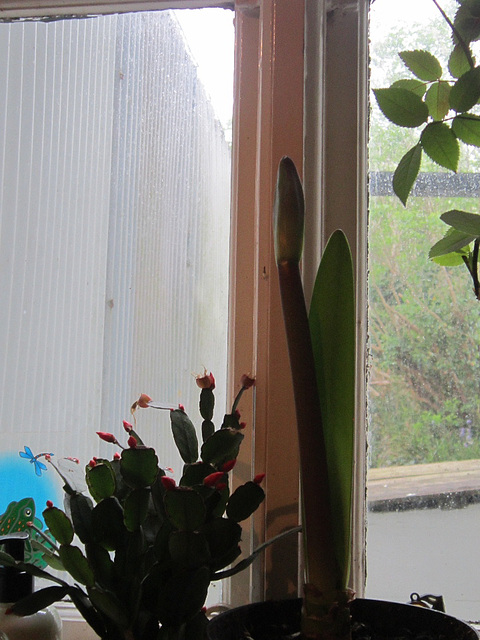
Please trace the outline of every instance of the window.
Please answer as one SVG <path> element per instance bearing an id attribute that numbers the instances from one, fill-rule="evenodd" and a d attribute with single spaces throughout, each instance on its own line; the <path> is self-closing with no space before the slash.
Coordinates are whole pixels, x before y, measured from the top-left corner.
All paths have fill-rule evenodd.
<path id="1" fill-rule="evenodd" d="M 474 534 L 470 534 L 472 521 L 478 517 L 477 470 L 479 466 L 477 395 L 478 381 L 478 305 L 463 267 L 446 268 L 427 260 L 429 248 L 446 233 L 445 225 L 438 219 L 441 212 L 453 209 L 476 211 L 478 207 L 479 150 L 470 146 L 456 177 L 425 161 L 415 189 L 405 209 L 391 191 L 392 172 L 408 146 L 408 140 L 417 141 L 419 130 L 408 132 L 388 124 L 373 102 L 370 150 L 369 278 L 371 369 L 369 386 L 370 442 L 367 595 L 407 601 L 411 592 L 443 594 L 447 612 L 465 619 L 478 619 L 478 580 L 473 569 L 477 555 Z M 445 67 L 448 53 L 442 49 L 442 41 L 449 45 L 449 28 L 433 3 L 419 4 L 376 0 L 371 9 L 372 87 L 386 87 L 399 78 L 408 75 L 396 52 L 424 48 L 434 52 Z M 453 17 L 457 6 L 455 2 L 439 3 Z"/>
<path id="2" fill-rule="evenodd" d="M 235 93 L 232 144 L 232 225 L 231 230 L 228 383 L 230 396 L 241 373 L 254 371 L 260 384 L 243 405 L 242 416 L 249 425 L 237 470 L 240 481 L 258 472 L 266 472 L 267 498 L 263 510 L 256 515 L 250 531 L 243 533 L 246 548 L 297 524 L 299 499 L 293 399 L 276 277 L 271 236 L 271 209 L 278 161 L 284 154 L 292 157 L 303 174 L 309 209 L 305 269 L 305 282 L 310 286 L 324 239 L 338 225 L 347 230 L 355 253 L 358 272 L 359 346 L 359 374 L 363 378 L 365 319 L 364 286 L 366 162 L 367 3 L 363 0 L 357 2 L 304 0 L 244 0 L 235 2 Z M 288 539 L 257 561 L 248 574 L 232 580 L 230 602 L 238 605 L 254 598 L 294 596 L 298 590 L 298 540 Z M 158 8 L 159 2 L 82 1 L 68 5 L 51 0 L 11 1 L 2 3 L 3 16 L 66 13 L 113 13 L 117 10 Z M 363 473 L 364 443 L 360 428 L 356 526 L 355 589 L 360 595 L 363 587 Z M 211 5 L 215 2 L 173 0 L 161 6 L 177 7 Z M 363 392 L 360 384 L 358 407 L 364 407 Z M 359 425 L 364 419 L 359 410 Z M 118 76 L 118 84 L 126 79 Z"/>

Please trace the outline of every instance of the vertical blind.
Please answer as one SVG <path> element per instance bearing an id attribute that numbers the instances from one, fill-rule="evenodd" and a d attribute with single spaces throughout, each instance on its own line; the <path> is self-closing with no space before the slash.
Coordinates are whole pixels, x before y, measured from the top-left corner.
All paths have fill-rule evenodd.
<path id="1" fill-rule="evenodd" d="M 197 415 L 198 395 L 192 374 L 208 367 L 218 378 L 217 417 L 223 412 L 225 400 L 228 278 L 230 151 L 172 11 L 56 21 L 0 24 L 0 185 L 0 429 L 2 454 L 16 455 L 26 444 L 35 452 L 51 451 L 60 456 L 78 456 L 84 464 L 94 455 L 112 455 L 114 451 L 95 437 L 96 430 L 111 431 L 123 439 L 122 418 L 129 419 L 129 407 L 142 391 L 168 404 L 182 403 L 193 418 Z M 180 469 L 170 435 L 168 412 L 141 411 L 138 428 L 146 442 L 156 447 L 163 465 Z M 21 496 L 8 495 L 2 481 L 0 508 Z"/>

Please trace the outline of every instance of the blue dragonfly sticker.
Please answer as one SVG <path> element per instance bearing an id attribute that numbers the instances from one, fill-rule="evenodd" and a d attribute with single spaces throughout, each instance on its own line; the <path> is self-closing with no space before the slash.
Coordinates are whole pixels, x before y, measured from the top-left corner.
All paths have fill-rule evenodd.
<path id="1" fill-rule="evenodd" d="M 36 475 L 41 476 L 43 471 L 47 471 L 47 466 L 38 459 L 45 456 L 51 456 L 55 454 L 46 452 L 35 455 L 33 453 L 29 447 L 25 445 L 24 450 L 19 452 L 20 457 L 27 459 L 34 465 Z"/>

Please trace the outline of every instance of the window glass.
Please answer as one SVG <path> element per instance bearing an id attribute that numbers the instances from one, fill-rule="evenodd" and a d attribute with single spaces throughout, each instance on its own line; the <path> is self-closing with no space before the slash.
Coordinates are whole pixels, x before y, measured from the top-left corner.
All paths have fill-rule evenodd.
<path id="1" fill-rule="evenodd" d="M 367 552 L 367 596 L 406 601 L 412 592 L 443 594 L 448 612 L 470 620 L 478 618 L 480 591 L 475 523 L 480 515 L 480 409 L 478 398 L 480 324 L 478 303 L 473 295 L 471 281 L 464 266 L 442 267 L 428 259 L 429 248 L 444 235 L 448 227 L 438 218 L 443 211 L 458 209 L 478 213 L 480 155 L 472 146 L 462 153 L 462 163 L 456 176 L 423 159 L 420 176 L 406 207 L 392 194 L 392 173 L 405 152 L 417 142 L 420 129 L 400 129 L 385 119 L 372 96 L 370 161 L 369 280 L 371 370 L 369 376 L 369 456 Z M 411 76 L 396 52 L 428 48 L 447 69 L 450 38 L 449 28 L 433 2 L 375 0 L 371 9 L 371 87 L 386 88 L 395 80 Z M 444 0 L 441 7 L 453 18 L 458 4 Z"/>
<path id="2" fill-rule="evenodd" d="M 50 470 L 37 477 L 29 458 L 46 452 L 79 458 L 82 466 L 94 455 L 112 456 L 112 447 L 98 441 L 95 431 L 110 431 L 124 442 L 122 420 L 131 418 L 129 408 L 142 392 L 173 406 L 181 403 L 198 425 L 198 394 L 193 375 L 211 369 L 217 380 L 217 421 L 224 415 L 226 388 L 230 210 L 230 144 L 225 129 L 231 117 L 233 74 L 233 11 L 209 10 L 210 32 L 202 27 L 203 40 L 216 41 L 215 30 L 226 30 L 231 44 L 215 57 L 229 60 L 229 74 L 217 69 L 210 73 L 223 87 L 226 99 L 217 107 L 205 73 L 201 79 L 192 53 L 198 43 L 189 44 L 175 12 L 136 13 L 71 20 L 0 23 L 0 86 L 5 87 L 0 97 L 0 376 L 2 442 L 0 456 L 0 514 L 27 495 L 38 496 L 37 517 L 48 498 L 58 497 L 60 486 Z M 145 442 L 156 447 L 161 463 L 180 475 L 181 462 L 172 441 L 168 412 L 137 412 L 138 430 Z M 21 458 L 25 445 L 33 453 Z"/>

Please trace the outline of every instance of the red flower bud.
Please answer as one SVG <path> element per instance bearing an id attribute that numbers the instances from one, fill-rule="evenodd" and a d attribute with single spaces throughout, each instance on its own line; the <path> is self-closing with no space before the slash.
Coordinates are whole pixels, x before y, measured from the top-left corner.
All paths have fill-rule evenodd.
<path id="1" fill-rule="evenodd" d="M 240 419 L 241 415 L 238 409 L 236 409 L 233 415 L 238 419 Z"/>
<path id="2" fill-rule="evenodd" d="M 240 422 L 239 425 L 239 429 L 245 429 L 246 425 L 246 422 Z"/>
<path id="3" fill-rule="evenodd" d="M 203 483 L 204 485 L 212 488 L 216 488 L 218 483 L 220 482 L 220 480 L 224 478 L 225 474 L 223 471 L 218 471 L 220 472 L 215 472 L 210 474 L 204 478 Z"/>
<path id="4" fill-rule="evenodd" d="M 51 455 L 52 454 L 48 453 L 44 455 L 45 459 L 45 460 L 50 461 L 51 459 Z"/>
<path id="5" fill-rule="evenodd" d="M 160 479 L 165 490 L 170 491 L 168 490 L 172 490 L 176 488 L 176 484 L 174 479 L 167 476 L 162 476 Z"/>
<path id="6" fill-rule="evenodd" d="M 116 444 L 118 442 L 113 434 L 106 432 L 102 432 L 100 431 L 95 433 L 104 441 L 110 443 Z"/>
<path id="7" fill-rule="evenodd" d="M 185 408 L 184 405 L 180 404 L 178 405 L 178 409 L 184 412 L 185 412 Z"/>
<path id="8" fill-rule="evenodd" d="M 219 492 L 226 488 L 227 486 L 228 485 L 224 482 L 219 482 L 215 487 L 215 489 Z"/>
<path id="9" fill-rule="evenodd" d="M 53 508 L 54 505 L 52 501 L 51 500 L 47 500 L 46 503 L 46 507 L 49 509 Z"/>
<path id="10" fill-rule="evenodd" d="M 250 374 L 243 374 L 241 378 L 241 385 L 244 389 L 248 389 L 255 385 L 255 378 L 250 376 Z"/>
<path id="11" fill-rule="evenodd" d="M 137 447 L 137 441 L 135 437 L 134 436 L 130 436 L 127 441 L 128 446 L 133 449 Z"/>
<path id="12" fill-rule="evenodd" d="M 118 460 L 121 459 L 121 456 L 119 452 L 115 452 L 114 456 L 114 460 Z"/>
<path id="13" fill-rule="evenodd" d="M 215 387 L 215 381 L 214 377 L 212 373 L 208 374 L 206 370 L 204 370 L 204 375 L 196 375 L 196 382 L 197 386 L 201 389 L 209 389 L 213 390 Z"/>
<path id="14" fill-rule="evenodd" d="M 149 396 L 145 394 L 141 394 L 136 404 L 140 407 L 143 408 L 148 408 L 149 404 L 152 400 Z"/>
<path id="15" fill-rule="evenodd" d="M 124 430 L 128 433 L 133 429 L 133 425 L 128 422 L 125 420 L 123 420 L 123 424 Z"/>
<path id="16" fill-rule="evenodd" d="M 224 463 L 221 468 L 222 471 L 226 473 L 233 469 L 236 463 L 236 459 L 234 459 Z"/>
<path id="17" fill-rule="evenodd" d="M 97 463 L 95 458 L 92 458 L 88 464 L 89 467 L 91 468 L 95 467 Z"/>
<path id="18" fill-rule="evenodd" d="M 80 460 L 78 458 L 74 457 L 67 457 L 66 459 L 75 463 L 75 464 L 79 464 L 80 462 Z"/>
<path id="19" fill-rule="evenodd" d="M 254 477 L 253 482 L 257 484 L 260 484 L 263 480 L 264 479 L 266 474 L 264 473 L 259 473 Z"/>

